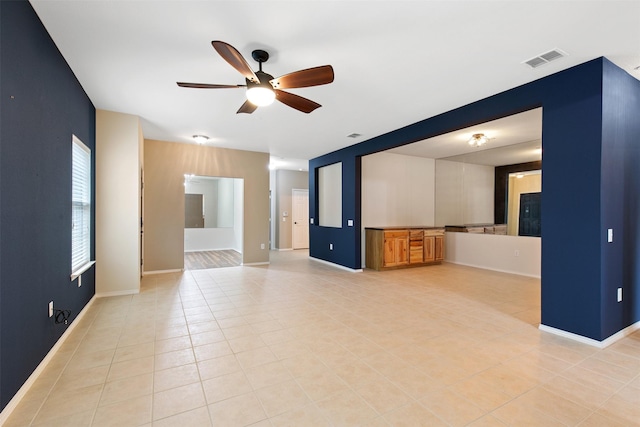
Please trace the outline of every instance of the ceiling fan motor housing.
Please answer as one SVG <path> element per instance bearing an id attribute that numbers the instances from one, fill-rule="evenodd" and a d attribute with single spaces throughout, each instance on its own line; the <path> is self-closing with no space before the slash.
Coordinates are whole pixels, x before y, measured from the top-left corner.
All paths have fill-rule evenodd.
<path id="1" fill-rule="evenodd" d="M 256 61 L 261 64 L 268 61 L 269 57 L 269 53 L 263 50 L 258 49 L 253 51 L 252 52 L 252 58 Z"/>
<path id="2" fill-rule="evenodd" d="M 258 78 L 260 82 L 256 83 L 248 79 L 246 79 L 247 88 L 256 87 L 263 87 L 270 90 L 274 89 L 269 81 L 275 78 L 271 75 L 262 71 L 256 71 L 255 73 Z"/>

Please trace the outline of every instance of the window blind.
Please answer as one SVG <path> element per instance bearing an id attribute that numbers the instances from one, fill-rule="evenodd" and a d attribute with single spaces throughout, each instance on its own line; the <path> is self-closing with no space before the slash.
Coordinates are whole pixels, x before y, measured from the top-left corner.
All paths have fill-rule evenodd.
<path id="1" fill-rule="evenodd" d="M 90 239 L 91 221 L 91 150 L 76 137 L 74 135 L 72 147 L 72 247 L 71 268 L 72 274 L 81 269 L 90 262 L 90 247 L 91 243 Z"/>

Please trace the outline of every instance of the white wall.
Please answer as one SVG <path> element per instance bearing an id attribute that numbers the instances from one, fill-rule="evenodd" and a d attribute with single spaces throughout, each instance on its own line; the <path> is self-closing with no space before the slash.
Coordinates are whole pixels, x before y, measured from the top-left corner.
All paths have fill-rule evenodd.
<path id="1" fill-rule="evenodd" d="M 434 221 L 434 160 L 430 159 L 383 152 L 362 157 L 362 212 L 361 219 L 363 227 L 374 226 L 417 225 L 432 226 Z"/>
<path id="2" fill-rule="evenodd" d="M 140 284 L 140 249 L 141 187 L 140 183 L 143 141 L 141 127 L 137 116 L 100 110 L 96 110 L 96 238 L 95 246 L 96 254 L 96 295 L 112 295 L 138 293 Z"/>
<path id="3" fill-rule="evenodd" d="M 441 160 L 435 160 L 435 225 L 439 226 L 481 223 L 494 223 L 494 191 L 495 171 L 494 167 Z"/>
<path id="4" fill-rule="evenodd" d="M 446 232 L 445 237 L 445 261 L 453 263 L 540 278 L 541 274 L 541 239 L 536 237 L 528 237 L 452 232 Z"/>
<path id="5" fill-rule="evenodd" d="M 236 249 L 236 238 L 233 228 L 184 228 L 184 251 L 187 252 L 202 251 Z"/>
<path id="6" fill-rule="evenodd" d="M 223 201 L 234 200 L 234 204 L 235 206 L 234 193 L 234 188 L 235 184 L 234 181 L 227 179 L 223 179 L 218 181 L 217 223 L 219 227 L 233 224 L 234 220 L 234 210 L 223 204 L 218 201 Z"/>

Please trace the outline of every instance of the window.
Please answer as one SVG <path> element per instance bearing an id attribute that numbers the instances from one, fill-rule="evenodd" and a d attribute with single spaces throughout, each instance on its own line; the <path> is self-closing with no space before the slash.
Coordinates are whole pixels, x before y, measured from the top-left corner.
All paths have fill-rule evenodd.
<path id="1" fill-rule="evenodd" d="M 72 141 L 72 234 L 71 279 L 73 280 L 93 264 L 90 259 L 90 251 L 91 243 L 90 239 L 91 221 L 91 150 L 78 139 L 77 137 L 73 136 Z"/>

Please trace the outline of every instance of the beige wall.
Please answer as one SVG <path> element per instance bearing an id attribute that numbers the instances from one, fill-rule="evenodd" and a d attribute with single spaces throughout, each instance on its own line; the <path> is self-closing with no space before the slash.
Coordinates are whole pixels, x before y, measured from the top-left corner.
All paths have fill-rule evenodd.
<path id="1" fill-rule="evenodd" d="M 521 178 L 517 178 L 513 176 L 509 176 L 508 205 L 508 224 L 507 231 L 509 235 L 517 236 L 519 228 L 520 195 L 524 193 L 541 192 L 541 186 L 542 174 L 531 174 L 529 175 L 525 175 Z"/>
<path id="2" fill-rule="evenodd" d="M 182 269 L 184 265 L 184 174 L 240 178 L 244 178 L 244 217 L 243 264 L 269 263 L 268 245 L 269 233 L 269 154 L 163 141 L 144 140 L 145 185 L 144 198 L 144 254 L 144 272 L 166 271 Z"/>
<path id="3" fill-rule="evenodd" d="M 292 189 L 308 189 L 308 172 L 285 170 L 277 170 L 275 174 L 276 180 L 276 190 L 275 194 L 276 200 L 276 214 L 274 218 L 276 222 L 276 236 L 275 247 L 279 249 L 290 249 L 293 247 L 292 242 Z M 283 222 L 283 211 L 288 212 L 288 217 Z"/>
<path id="4" fill-rule="evenodd" d="M 135 293 L 139 292 L 140 278 L 140 173 L 142 157 L 142 132 L 138 116 L 101 110 L 96 110 L 96 117 L 96 291 L 97 295 L 114 295 Z"/>

